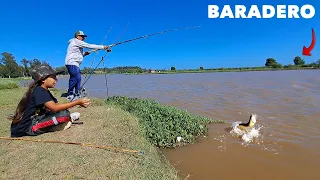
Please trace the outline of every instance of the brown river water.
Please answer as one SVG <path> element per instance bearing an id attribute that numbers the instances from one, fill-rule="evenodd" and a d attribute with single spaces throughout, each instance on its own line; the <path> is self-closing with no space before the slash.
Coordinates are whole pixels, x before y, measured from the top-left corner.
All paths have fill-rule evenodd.
<path id="1" fill-rule="evenodd" d="M 174 149 L 167 149 L 162 151 L 171 163 L 179 172 L 180 178 L 197 179 L 235 179 L 239 180 L 256 179 L 292 179 L 320 180 L 320 70 L 304 70 L 302 71 L 237 72 L 184 74 L 173 74 L 165 75 L 158 74 L 136 75 L 107 75 L 108 96 L 120 95 L 143 98 L 151 98 L 163 103 L 187 110 L 193 114 L 206 116 L 215 119 L 227 120 L 226 124 L 210 124 L 208 137 L 202 137 L 194 144 Z M 92 76 L 85 86 L 90 97 L 107 97 L 105 76 Z M 237 130 L 233 128 L 233 123 L 240 122 L 247 122 L 252 113 L 256 114 L 258 118 L 254 129 L 245 135 L 237 134 Z M 68 77 L 59 78 L 57 88 L 65 90 L 67 86 Z"/>

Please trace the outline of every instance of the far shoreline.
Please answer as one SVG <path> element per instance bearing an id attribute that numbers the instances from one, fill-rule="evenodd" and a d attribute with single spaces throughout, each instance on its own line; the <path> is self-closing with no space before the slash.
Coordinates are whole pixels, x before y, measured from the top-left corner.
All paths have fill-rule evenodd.
<path id="1" fill-rule="evenodd" d="M 193 69 L 173 70 L 153 70 L 153 71 L 138 73 L 140 72 L 123 72 L 125 73 L 117 72 L 110 72 L 94 71 L 94 73 L 83 73 L 80 75 L 85 76 L 95 76 L 108 74 L 109 75 L 150 75 L 155 74 L 153 75 L 160 74 L 164 75 L 167 74 L 186 74 L 195 73 L 193 74 L 200 73 L 213 73 L 234 72 L 258 72 L 279 71 L 286 71 L 301 70 L 299 71 L 308 70 L 320 70 L 320 66 L 310 67 L 300 67 L 292 66 L 294 67 L 285 68 L 287 67 L 280 68 L 260 67 L 235 68 L 225 68 L 205 69 Z M 18 77 L 14 78 L 2 77 L 0 79 L 17 79 L 26 80 L 31 79 L 30 75 L 25 77 Z M 69 77 L 69 74 L 61 74 L 57 76 L 60 77 Z"/>
<path id="2" fill-rule="evenodd" d="M 123 73 L 109 72 L 105 73 L 100 71 L 98 72 L 93 73 L 92 75 L 112 74 L 137 75 L 154 74 L 173 74 L 192 73 L 213 73 L 232 72 L 248 72 L 261 71 L 259 72 L 266 71 L 280 71 L 299 70 L 319 70 L 320 68 L 320 67 L 295 67 L 293 68 L 224 68 L 214 69 L 210 69 L 196 70 L 198 69 L 192 70 L 154 70 L 153 72 L 133 73 Z M 82 75 L 90 75 L 90 73 L 86 74 L 87 73 L 82 73 Z M 67 75 L 60 75 L 63 76 L 69 76 Z"/>

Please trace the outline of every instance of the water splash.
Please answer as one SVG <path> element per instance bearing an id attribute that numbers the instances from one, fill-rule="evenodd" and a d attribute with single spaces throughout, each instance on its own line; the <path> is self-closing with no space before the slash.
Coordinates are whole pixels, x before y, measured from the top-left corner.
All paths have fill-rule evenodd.
<path id="1" fill-rule="evenodd" d="M 245 147 L 249 146 L 251 144 L 258 145 L 262 150 L 271 152 L 275 155 L 278 155 L 282 149 L 282 146 L 278 145 L 278 143 L 282 140 L 280 137 L 280 132 L 278 132 L 278 127 L 277 129 L 275 125 L 270 125 L 263 122 L 263 117 L 258 117 L 259 120 L 260 118 L 260 124 L 256 124 L 253 128 L 249 129 L 247 133 L 238 128 L 239 124 L 242 123 L 241 121 L 233 122 L 229 132 L 232 137 L 238 137 L 242 141 L 241 145 Z M 268 129 L 272 127 L 272 130 Z M 278 138 L 273 138 L 276 137 Z"/>
<path id="2" fill-rule="evenodd" d="M 239 121 L 237 121 L 232 124 L 232 130 L 229 132 L 234 136 L 242 137 L 241 138 L 243 141 L 242 145 L 247 145 L 252 142 L 254 142 L 252 141 L 260 136 L 260 129 L 263 127 L 254 127 L 248 130 L 248 132 L 245 132 L 238 128 L 239 124 L 243 122 Z"/>

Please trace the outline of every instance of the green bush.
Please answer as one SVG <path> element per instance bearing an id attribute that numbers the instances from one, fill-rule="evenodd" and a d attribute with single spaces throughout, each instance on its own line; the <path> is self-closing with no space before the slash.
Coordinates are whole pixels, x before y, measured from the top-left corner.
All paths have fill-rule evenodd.
<path id="1" fill-rule="evenodd" d="M 170 106 L 162 105 L 153 100 L 133 98 L 131 98 L 120 96 L 114 96 L 106 99 L 106 103 L 120 106 L 121 108 L 137 117 L 140 125 L 148 140 L 153 144 L 159 147 L 174 147 L 178 145 L 181 145 L 194 142 L 197 136 L 206 134 L 208 131 L 206 124 L 211 123 L 220 123 L 225 122 L 220 120 L 213 120 L 203 116 L 194 116 L 190 114 L 186 111 L 176 108 Z M 182 138 L 181 142 L 176 141 L 178 136 Z"/>

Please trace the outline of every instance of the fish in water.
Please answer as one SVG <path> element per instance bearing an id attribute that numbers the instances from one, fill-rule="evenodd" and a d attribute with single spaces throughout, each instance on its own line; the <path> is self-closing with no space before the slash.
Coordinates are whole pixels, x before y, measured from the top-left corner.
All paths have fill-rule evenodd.
<path id="1" fill-rule="evenodd" d="M 252 126 L 253 128 L 256 122 L 256 115 L 254 114 L 252 114 L 249 119 L 249 122 L 245 123 L 240 123 L 238 126 L 238 128 L 242 130 L 243 131 L 248 132 L 248 129 L 252 128 Z"/>

